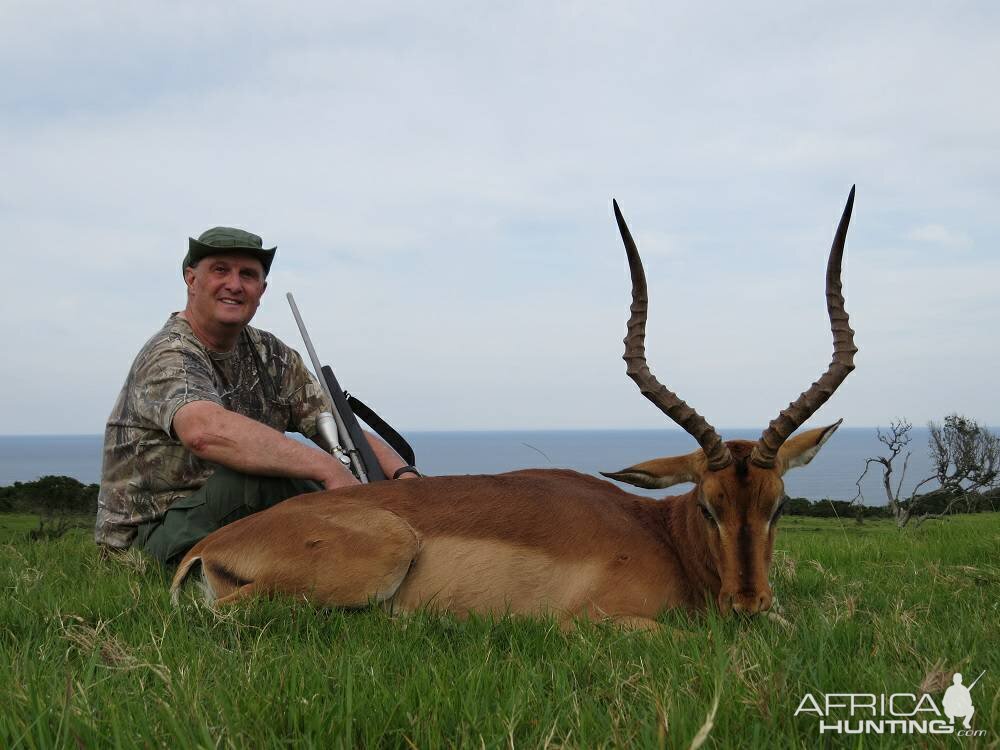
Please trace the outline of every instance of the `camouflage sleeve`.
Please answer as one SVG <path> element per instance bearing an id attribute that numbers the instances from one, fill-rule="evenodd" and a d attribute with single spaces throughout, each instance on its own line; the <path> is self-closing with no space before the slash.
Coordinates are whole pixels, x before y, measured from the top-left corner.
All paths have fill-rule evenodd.
<path id="1" fill-rule="evenodd" d="M 292 350 L 289 360 L 290 366 L 284 374 L 284 385 L 283 392 L 287 393 L 290 410 L 290 430 L 311 438 L 317 433 L 317 415 L 323 411 L 332 411 L 332 407 L 316 378 L 307 370 L 301 357 L 296 351 Z"/>
<path id="2" fill-rule="evenodd" d="M 136 367 L 133 405 L 140 416 L 157 425 L 167 434 L 173 436 L 172 423 L 175 415 L 182 406 L 195 401 L 209 401 L 223 406 L 222 400 L 212 377 L 212 366 L 203 353 L 184 346 L 183 340 L 167 339 L 159 346 L 153 347 Z"/>

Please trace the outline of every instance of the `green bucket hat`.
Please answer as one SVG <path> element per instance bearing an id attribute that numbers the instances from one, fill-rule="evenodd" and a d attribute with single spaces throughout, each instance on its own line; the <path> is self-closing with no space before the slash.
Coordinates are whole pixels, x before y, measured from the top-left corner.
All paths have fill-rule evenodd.
<path id="1" fill-rule="evenodd" d="M 261 237 L 241 229 L 226 227 L 214 227 L 203 232 L 197 239 L 189 238 L 189 248 L 182 265 L 182 273 L 187 268 L 194 265 L 205 256 L 229 253 L 241 253 L 251 255 L 261 261 L 266 277 L 268 273 L 277 248 L 263 249 Z"/>

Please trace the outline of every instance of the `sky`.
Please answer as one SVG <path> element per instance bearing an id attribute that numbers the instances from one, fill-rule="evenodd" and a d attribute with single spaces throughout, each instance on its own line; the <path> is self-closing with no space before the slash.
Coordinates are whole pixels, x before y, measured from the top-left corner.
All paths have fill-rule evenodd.
<path id="1" fill-rule="evenodd" d="M 301 348 L 284 293 L 294 292 L 317 349 L 344 385 L 402 429 L 588 429 L 673 427 L 627 378 L 621 356 L 630 289 L 624 253 L 610 205 L 616 197 L 639 245 L 649 281 L 648 359 L 655 375 L 718 427 L 762 427 L 826 369 L 833 350 L 823 294 L 825 264 L 834 230 L 852 184 L 858 192 L 845 257 L 844 290 L 858 347 L 857 369 L 809 424 L 884 425 L 899 415 L 918 425 L 955 411 L 998 425 L 1000 156 L 1000 5 L 991 2 L 695 3 L 358 3 L 32 2 L 0 5 L 0 221 L 5 275 L 0 314 L 8 326 L 0 382 L 0 434 L 100 433 L 136 352 L 185 301 L 180 265 L 189 238 L 216 224 L 248 228 L 279 249 L 255 324 Z"/>

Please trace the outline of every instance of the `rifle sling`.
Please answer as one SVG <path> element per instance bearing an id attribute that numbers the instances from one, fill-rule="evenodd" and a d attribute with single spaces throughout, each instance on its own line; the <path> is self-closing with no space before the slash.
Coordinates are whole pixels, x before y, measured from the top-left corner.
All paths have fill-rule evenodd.
<path id="1" fill-rule="evenodd" d="M 407 464 L 411 466 L 415 465 L 415 455 L 413 449 L 402 435 L 359 399 L 350 394 L 345 394 L 347 402 L 356 415 L 367 424 L 400 455 Z"/>

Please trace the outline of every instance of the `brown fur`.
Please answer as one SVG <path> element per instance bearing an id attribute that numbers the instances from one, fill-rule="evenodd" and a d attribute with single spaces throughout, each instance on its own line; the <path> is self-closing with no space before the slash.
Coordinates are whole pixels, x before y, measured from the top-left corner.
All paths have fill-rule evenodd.
<path id="1" fill-rule="evenodd" d="M 699 608 L 712 599 L 724 610 L 756 612 L 770 607 L 771 593 L 767 578 L 774 538 L 771 515 L 784 490 L 780 474 L 802 454 L 807 462 L 837 426 L 798 435 L 782 448 L 785 459 L 774 469 L 763 469 L 747 462 L 753 443 L 729 441 L 734 464 L 717 472 L 707 471 L 702 452 L 637 465 L 618 474 L 637 484 L 657 481 L 651 470 L 694 477 L 698 485 L 686 494 L 655 501 L 628 493 L 605 481 L 568 470 L 527 470 L 498 475 L 428 477 L 417 480 L 380 483 L 300 496 L 222 528 L 202 540 L 185 556 L 172 584 L 175 594 L 197 560 L 201 562 L 213 596 L 222 604 L 263 592 L 303 596 L 322 606 L 357 606 L 380 600 L 398 612 L 426 608 L 461 613 L 478 612 L 616 619 L 632 627 L 646 627 L 662 610 L 673 607 Z M 711 507 L 719 522 L 717 527 L 702 517 L 701 506 Z"/>

